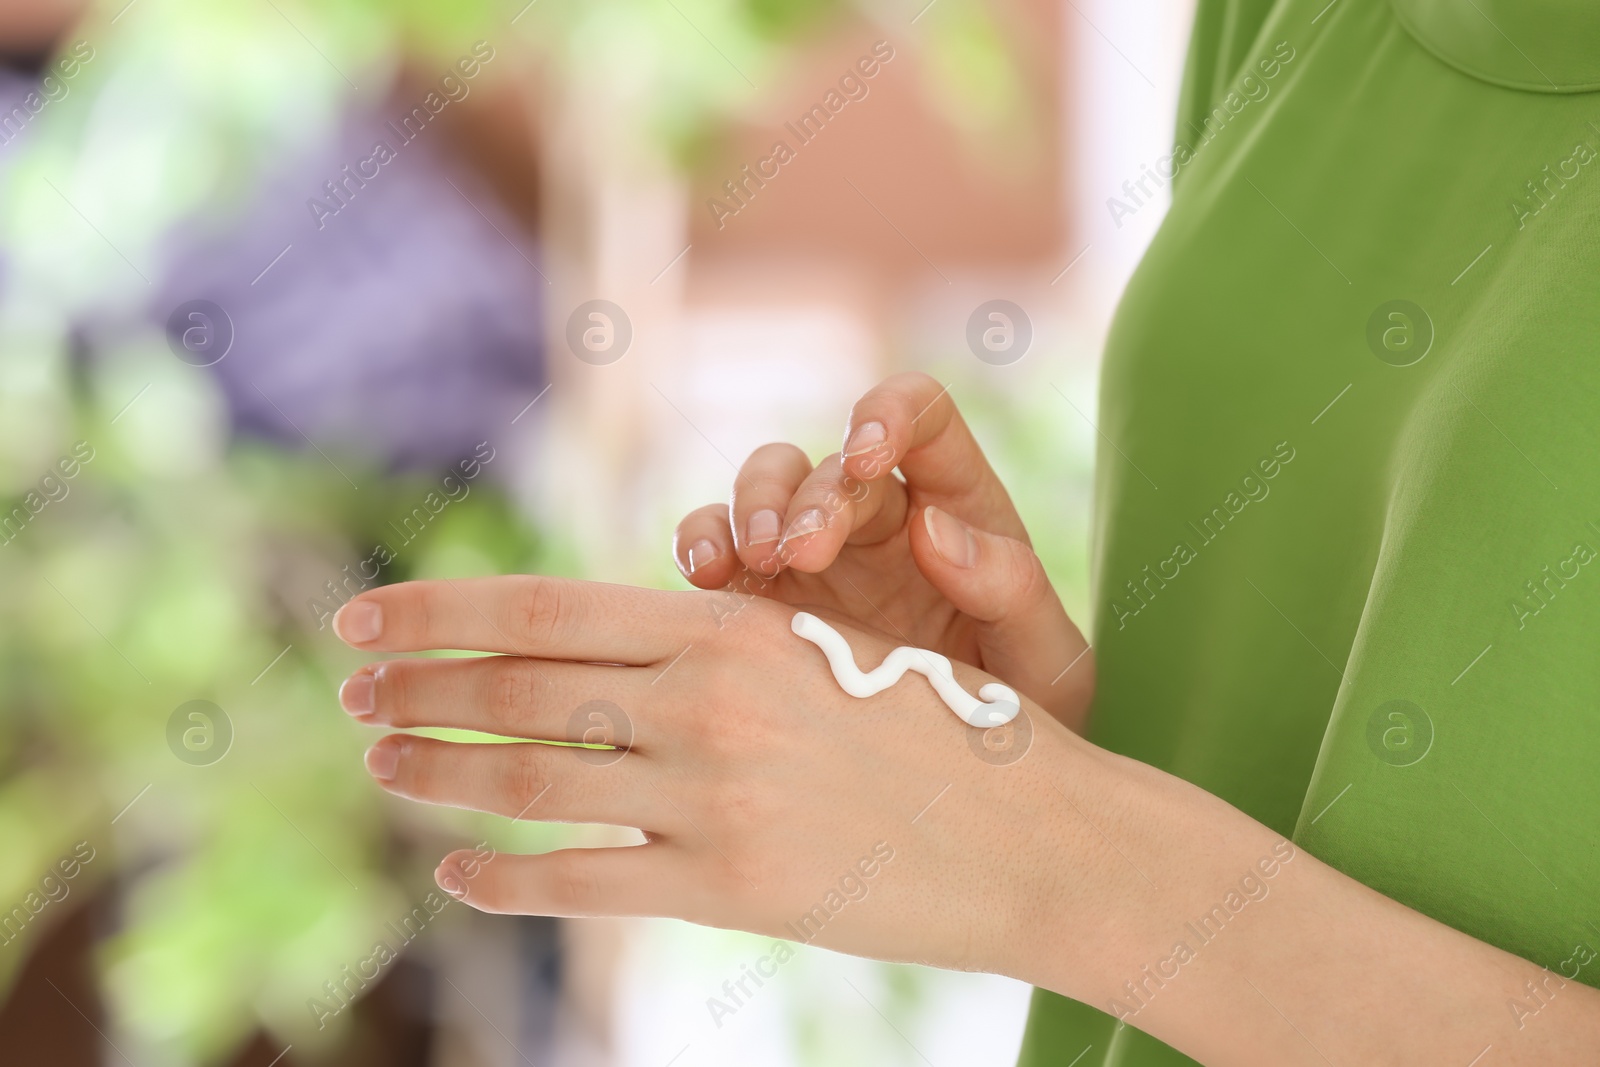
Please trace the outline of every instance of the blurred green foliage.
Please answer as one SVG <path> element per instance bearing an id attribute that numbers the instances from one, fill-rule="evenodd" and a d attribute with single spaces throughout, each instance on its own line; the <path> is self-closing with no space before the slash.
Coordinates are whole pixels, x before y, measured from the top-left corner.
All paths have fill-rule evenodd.
<path id="1" fill-rule="evenodd" d="M 443 850 L 487 838 L 494 846 L 533 852 L 561 842 L 564 830 L 395 803 L 355 770 L 370 734 L 337 710 L 337 682 L 362 660 L 319 628 L 307 601 L 370 551 L 376 529 L 419 503 L 431 480 L 384 475 L 340 456 L 341 473 L 315 453 L 287 454 L 231 440 L 221 399 L 206 372 L 177 362 L 149 330 L 111 337 L 93 364 L 74 360 L 70 327 L 87 308 L 109 316 L 137 308 L 158 275 L 162 240 L 181 219 L 238 205 L 268 162 L 329 131 L 353 99 L 377 105 L 403 64 L 445 67 L 481 38 L 573 93 L 600 93 L 624 120 L 621 132 L 674 157 L 749 102 L 795 43 L 846 11 L 841 0 L 447 0 L 165 0 L 132 5 L 109 0 L 72 35 L 95 49 L 67 96 L 34 126 L 0 189 L 0 240 L 7 252 L 7 297 L 0 320 L 0 499 L 9 513 L 82 441 L 93 456 L 0 552 L 0 791 L 0 910 L 19 905 L 78 840 L 95 848 L 70 893 L 114 885 L 122 911 L 103 961 L 116 1025 L 173 1063 L 218 1063 L 262 1025 L 307 1051 L 331 1051 L 338 1027 L 318 1032 L 305 1003 L 344 967 L 368 955 L 383 923 L 406 912 L 432 889 L 431 867 Z M 480 484 L 408 546 L 383 579 L 571 569 L 573 556 L 554 535 L 537 536 L 490 485 Z M 1005 106 L 1007 74 L 981 4 L 946 0 L 928 21 L 945 69 L 970 74 L 966 106 Z M 183 761 L 169 746 L 169 720 L 180 705 L 197 698 L 220 706 L 233 735 L 224 755 L 207 766 Z M 63 901 L 0 950 L 0 988 L 10 980 Z"/>
<path id="2" fill-rule="evenodd" d="M 71 892 L 114 878 L 123 904 L 122 929 L 107 951 L 108 989 L 121 1023 L 180 1063 L 216 1061 L 262 1023 L 307 1048 L 337 1032 L 317 1033 L 306 1005 L 341 968 L 369 955 L 384 922 L 404 914 L 433 888 L 429 872 L 442 851 L 486 839 L 498 847 L 538 850 L 563 840 L 563 829 L 398 805 L 356 770 L 371 733 L 339 712 L 337 682 L 364 658 L 341 647 L 308 604 L 369 551 L 384 521 L 408 515 L 437 484 L 434 478 L 382 477 L 343 461 L 359 492 L 317 454 L 291 455 L 227 441 L 210 378 L 155 347 L 120 352 L 117 364 L 83 382 L 57 360 L 57 391 L 66 401 L 54 438 L 61 452 L 92 456 L 72 478 L 47 483 L 54 498 L 0 549 L 0 579 L 12 608 L 1 617 L 0 848 L 13 858 L 0 877 L 0 900 L 9 909 L 80 839 L 96 850 Z M 559 562 L 490 487 L 481 482 L 401 549 L 382 580 L 552 570 Z M 186 763 L 173 748 L 168 723 L 179 706 L 199 698 L 221 707 L 232 744 Z M 6 455 L 6 482 L 29 487 L 5 503 L 9 514 L 56 465 L 25 466 Z M 0 974 L 12 976 L 45 921 L 0 951 Z"/>

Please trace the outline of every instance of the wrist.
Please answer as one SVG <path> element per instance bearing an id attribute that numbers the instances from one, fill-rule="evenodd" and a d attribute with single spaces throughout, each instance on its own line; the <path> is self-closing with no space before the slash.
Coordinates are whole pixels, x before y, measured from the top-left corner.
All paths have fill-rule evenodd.
<path id="1" fill-rule="evenodd" d="M 1216 945 L 1228 941 L 1227 931 L 1250 925 L 1250 912 L 1299 854 L 1292 844 L 1219 799 L 1171 775 L 1075 739 L 1055 769 L 1040 776 L 1060 818 L 1054 822 L 1062 836 L 1049 852 L 1050 886 L 1035 895 L 1032 928 L 1018 942 L 1017 977 L 1129 1020 L 1158 1014 L 1159 1001 L 1180 999 L 1171 995 L 1200 955 L 1217 956 Z"/>

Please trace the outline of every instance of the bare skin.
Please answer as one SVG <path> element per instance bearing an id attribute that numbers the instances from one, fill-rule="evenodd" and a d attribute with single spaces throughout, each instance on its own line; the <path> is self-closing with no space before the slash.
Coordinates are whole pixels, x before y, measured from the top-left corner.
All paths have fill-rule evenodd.
<path id="1" fill-rule="evenodd" d="M 1212 1067 L 1300 1064 L 1426 1065 L 1591 1064 L 1600 1045 L 1600 991 L 1512 955 L 1436 922 L 1331 869 L 1226 803 L 1177 778 L 1092 746 L 1051 715 L 1014 676 L 1033 735 L 1022 759 L 996 762 L 917 678 L 863 701 L 840 691 L 817 649 L 789 632 L 790 604 L 721 590 L 667 592 L 551 578 L 510 576 L 454 582 L 412 582 L 365 592 L 343 607 L 333 625 L 348 644 L 378 654 L 462 648 L 499 654 L 475 659 L 392 659 L 362 668 L 340 690 L 347 711 L 379 728 L 465 727 L 522 739 L 590 741 L 580 709 L 602 699 L 629 725 L 618 753 L 543 744 L 460 745 L 392 732 L 368 750 L 367 769 L 384 789 L 411 799 L 522 818 L 638 827 L 646 844 L 522 856 L 451 853 L 435 873 L 441 887 L 483 911 L 573 916 L 660 915 L 813 943 L 864 956 L 1005 974 L 1106 1009 Z M 922 613 L 898 607 L 898 628 L 952 656 L 955 643 L 995 663 L 1001 619 L 970 611 L 972 587 L 1016 588 L 982 551 L 954 578 L 928 566 L 928 528 L 887 521 L 851 582 L 869 581 L 888 615 L 894 589 L 915 590 Z M 808 606 L 841 630 L 861 662 L 874 663 L 907 636 L 865 625 L 827 573 L 793 538 L 792 579 L 775 589 L 818 593 Z M 1175 963 L 1172 946 L 1199 917 L 1216 914 L 1232 894 L 1224 932 Z M 940 501 L 991 537 L 1021 539 L 936 478 Z M 1052 661 L 1028 675 L 1043 680 L 1077 630 L 1037 644 Z M 850 530 L 870 528 L 871 518 L 826 526 L 851 560 Z M 957 680 L 974 692 L 995 673 L 957 662 Z M 906 515 L 923 504 L 914 462 L 906 472 Z M 1541 1006 L 1521 1017 L 1507 1008 L 1513 1000 Z"/>
<path id="2" fill-rule="evenodd" d="M 790 604 L 822 605 L 858 623 L 988 670 L 1031 697 L 1068 727 L 1081 731 L 1093 690 L 1094 658 L 1079 628 L 1069 619 L 1036 556 L 1015 507 L 944 388 L 924 374 L 892 376 L 861 398 L 851 413 L 842 450 L 814 466 L 795 445 L 771 444 L 752 452 L 735 481 L 730 502 L 698 508 L 678 524 L 674 555 L 687 579 L 701 589 L 731 588 Z"/>

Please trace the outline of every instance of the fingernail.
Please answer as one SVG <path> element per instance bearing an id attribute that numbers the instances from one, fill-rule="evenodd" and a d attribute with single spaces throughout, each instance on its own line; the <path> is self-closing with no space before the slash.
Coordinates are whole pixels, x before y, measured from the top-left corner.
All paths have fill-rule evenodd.
<path id="1" fill-rule="evenodd" d="M 870 421 L 858 427 L 852 432 L 845 445 L 842 456 L 847 458 L 870 451 L 888 440 L 886 427 L 879 421 Z"/>
<path id="2" fill-rule="evenodd" d="M 747 519 L 746 544 L 751 546 L 769 543 L 779 539 L 781 532 L 781 516 L 773 509 L 763 509 L 755 512 Z"/>
<path id="3" fill-rule="evenodd" d="M 347 643 L 358 644 L 374 641 L 382 634 L 382 612 L 379 605 L 370 601 L 357 600 L 344 605 L 334 617 L 333 626 L 337 635 Z"/>
<path id="4" fill-rule="evenodd" d="M 347 678 L 341 686 L 338 694 L 341 706 L 349 714 L 358 718 L 368 717 L 373 713 L 375 682 L 373 672 L 363 669 Z"/>
<path id="5" fill-rule="evenodd" d="M 457 868 L 449 863 L 441 863 L 435 872 L 435 879 L 440 888 L 455 899 L 462 899 L 468 894 L 465 882 Z"/>
<path id="6" fill-rule="evenodd" d="M 711 540 L 702 538 L 693 543 L 690 547 L 687 554 L 688 568 L 691 575 L 714 561 L 720 554 L 719 549 Z"/>
<path id="7" fill-rule="evenodd" d="M 781 539 L 785 542 L 820 531 L 826 524 L 826 517 L 820 508 L 808 508 L 800 513 L 791 523 Z"/>
<path id="8" fill-rule="evenodd" d="M 976 564 L 978 549 L 977 542 L 970 529 L 958 519 L 935 507 L 930 506 L 925 509 L 925 525 L 936 553 L 947 562 L 960 568 L 970 568 Z"/>
<path id="9" fill-rule="evenodd" d="M 392 780 L 395 776 L 400 756 L 400 746 L 399 742 L 386 738 L 368 749 L 364 760 L 366 767 L 371 775 L 378 780 L 386 782 Z"/>

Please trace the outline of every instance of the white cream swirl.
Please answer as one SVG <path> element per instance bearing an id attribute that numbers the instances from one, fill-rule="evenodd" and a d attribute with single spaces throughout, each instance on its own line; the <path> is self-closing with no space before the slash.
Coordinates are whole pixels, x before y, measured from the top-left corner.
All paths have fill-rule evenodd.
<path id="1" fill-rule="evenodd" d="M 833 627 L 808 612 L 799 612 L 792 619 L 791 627 L 794 633 L 819 647 L 825 656 L 837 683 L 849 695 L 860 698 L 871 697 L 893 686 L 910 670 L 926 677 L 945 704 L 964 722 L 974 727 L 987 728 L 1010 722 L 1020 711 L 1020 699 L 1012 688 L 999 683 L 988 683 L 981 687 L 975 699 L 955 680 L 951 660 L 935 652 L 910 646 L 900 646 L 891 651 L 877 668 L 865 674 L 858 668 L 848 643 Z"/>

